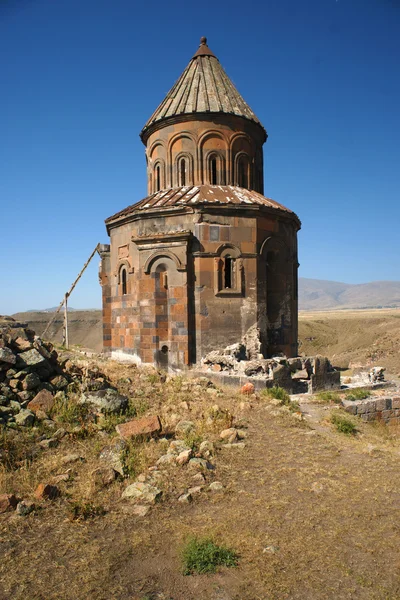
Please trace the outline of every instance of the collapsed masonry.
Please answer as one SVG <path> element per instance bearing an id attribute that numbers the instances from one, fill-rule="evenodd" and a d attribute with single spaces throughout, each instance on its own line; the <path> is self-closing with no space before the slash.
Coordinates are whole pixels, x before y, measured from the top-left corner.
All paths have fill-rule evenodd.
<path id="1" fill-rule="evenodd" d="M 212 351 L 205 356 L 202 361 L 202 370 L 211 374 L 222 383 L 229 384 L 235 383 L 242 384 L 250 380 L 257 388 L 279 386 L 285 389 L 290 393 L 314 393 L 318 391 L 340 389 L 341 384 L 340 373 L 333 368 L 328 358 L 322 356 L 289 358 L 282 356 L 265 359 L 262 354 L 255 355 L 244 343 L 238 343 L 227 347 L 221 351 Z"/>

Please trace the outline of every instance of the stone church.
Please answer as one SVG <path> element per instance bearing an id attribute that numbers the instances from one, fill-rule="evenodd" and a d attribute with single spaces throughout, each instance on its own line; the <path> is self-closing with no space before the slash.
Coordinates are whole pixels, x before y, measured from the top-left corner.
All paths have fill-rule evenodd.
<path id="1" fill-rule="evenodd" d="M 298 310 L 297 272 L 298 268 L 297 237 L 301 222 L 291 210 L 263 195 L 263 145 L 267 139 L 266 130 L 232 83 L 204 37 L 199 48 L 176 83 L 143 127 L 140 136 L 146 148 L 148 196 L 108 218 L 106 224 L 111 244 L 101 246 L 100 282 L 102 286 L 104 349 L 109 356 L 176 369 L 198 364 L 206 354 L 238 342 L 245 342 L 250 358 L 283 354 L 289 357 L 297 356 Z"/>

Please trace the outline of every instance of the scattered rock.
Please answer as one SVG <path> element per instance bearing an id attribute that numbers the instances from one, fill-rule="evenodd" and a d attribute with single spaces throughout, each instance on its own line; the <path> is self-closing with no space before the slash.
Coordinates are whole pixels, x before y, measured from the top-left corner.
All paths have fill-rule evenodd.
<path id="1" fill-rule="evenodd" d="M 209 457 L 214 453 L 214 445 L 211 441 L 205 440 L 200 444 L 199 451 L 202 457 L 208 458 Z"/>
<path id="2" fill-rule="evenodd" d="M 128 405 L 128 398 L 118 393 L 115 389 L 109 388 L 93 392 L 89 391 L 82 394 L 79 403 L 85 405 L 87 404 L 92 406 L 104 413 L 113 414 L 124 412 Z"/>
<path id="3" fill-rule="evenodd" d="M 244 384 L 241 389 L 241 393 L 247 395 L 253 394 L 255 390 L 255 385 L 249 382 L 245 384 Z"/>
<path id="4" fill-rule="evenodd" d="M 175 433 L 178 435 L 186 435 L 192 432 L 195 428 L 195 424 L 191 421 L 186 421 L 182 420 L 177 423 L 177 424 L 175 428 Z"/>
<path id="5" fill-rule="evenodd" d="M 222 448 L 231 449 L 243 449 L 246 447 L 246 443 L 242 442 L 239 442 L 235 443 L 228 443 L 224 444 L 221 446 Z"/>
<path id="6" fill-rule="evenodd" d="M 175 455 L 171 453 L 166 453 L 168 454 L 163 455 L 157 460 L 156 465 L 161 466 L 166 465 L 175 464 L 176 457 Z"/>
<path id="7" fill-rule="evenodd" d="M 54 405 L 54 399 L 53 394 L 49 391 L 43 388 L 28 404 L 28 408 L 35 413 L 40 410 L 46 413 L 50 412 Z"/>
<path id="8" fill-rule="evenodd" d="M 200 485 L 198 486 L 192 487 L 188 489 L 188 494 L 193 495 L 191 496 L 200 494 L 203 489 L 204 489 L 204 486 Z"/>
<path id="9" fill-rule="evenodd" d="M 192 497 L 191 493 L 186 493 L 179 496 L 178 501 L 178 502 L 183 503 L 187 503 L 187 504 L 192 502 Z"/>
<path id="10" fill-rule="evenodd" d="M 70 477 L 70 473 L 71 469 L 70 469 L 65 473 L 59 474 L 53 477 L 52 477 L 51 481 L 53 485 L 57 485 L 59 483 L 69 481 Z"/>
<path id="11" fill-rule="evenodd" d="M 200 484 L 201 484 L 205 483 L 206 479 L 203 473 L 199 472 L 192 476 L 193 483 L 194 482 Z"/>
<path id="12" fill-rule="evenodd" d="M 48 438 L 50 439 L 45 439 L 39 442 L 40 447 L 44 449 L 54 448 L 58 446 L 59 440 L 55 438 Z"/>
<path id="13" fill-rule="evenodd" d="M 189 462 L 189 466 L 192 468 L 200 470 L 209 468 L 210 463 L 209 463 L 205 460 L 201 458 L 191 458 Z"/>
<path id="14" fill-rule="evenodd" d="M 179 454 L 184 451 L 189 450 L 190 450 L 190 447 L 182 440 L 173 440 L 169 445 L 168 452 L 171 453 L 175 454 Z"/>
<path id="15" fill-rule="evenodd" d="M 17 362 L 19 366 L 26 367 L 36 367 L 43 366 L 47 362 L 46 358 L 39 353 L 37 349 L 33 348 L 19 354 L 18 355 Z"/>
<path id="16" fill-rule="evenodd" d="M 17 504 L 16 509 L 16 513 L 20 516 L 26 516 L 33 512 L 35 508 L 35 504 L 33 502 L 29 501 L 21 501 Z"/>
<path id="17" fill-rule="evenodd" d="M 148 514 L 151 509 L 152 508 L 148 505 L 125 505 L 121 506 L 121 511 L 130 515 L 132 515 L 140 517 L 144 517 Z"/>
<path id="18" fill-rule="evenodd" d="M 190 459 L 192 454 L 192 450 L 190 448 L 189 450 L 185 450 L 180 453 L 176 458 L 176 463 L 180 465 L 184 465 L 188 463 Z"/>
<path id="19" fill-rule="evenodd" d="M 227 442 L 227 443 L 231 443 L 235 442 L 238 438 L 238 433 L 236 429 L 234 428 L 228 428 L 230 429 L 223 430 L 220 434 L 220 439 Z"/>
<path id="20" fill-rule="evenodd" d="M 29 391 L 33 390 L 38 387 L 41 383 L 41 381 L 39 377 L 36 373 L 28 373 L 24 380 L 22 385 L 23 389 L 24 390 Z"/>
<path id="21" fill-rule="evenodd" d="M 219 491 L 223 490 L 223 486 L 221 482 L 217 481 L 213 481 L 209 486 L 209 489 L 212 491 Z"/>
<path id="22" fill-rule="evenodd" d="M 15 355 L 12 351 L 12 350 L 6 347 L 4 348 L 0 348 L 0 362 L 3 362 L 9 364 L 15 364 L 17 359 Z"/>
<path id="23" fill-rule="evenodd" d="M 98 488 L 106 487 L 112 484 L 115 480 L 117 476 L 117 472 L 111 467 L 101 467 L 94 470 L 91 475 L 95 485 Z"/>
<path id="24" fill-rule="evenodd" d="M 146 483 L 140 482 L 135 482 L 127 487 L 122 494 L 122 498 L 130 498 L 139 500 L 144 502 L 148 504 L 153 504 L 159 500 L 162 495 L 162 491 L 154 486 Z"/>
<path id="25" fill-rule="evenodd" d="M 36 489 L 34 494 L 37 499 L 44 499 L 53 500 L 57 498 L 60 494 L 59 488 L 57 486 L 48 484 L 40 483 Z"/>
<path id="26" fill-rule="evenodd" d="M 27 409 L 22 409 L 15 417 L 15 421 L 17 425 L 22 426 L 32 426 L 35 420 L 35 416 L 34 413 Z"/>
<path id="27" fill-rule="evenodd" d="M 112 445 L 105 446 L 101 451 L 99 456 L 100 460 L 104 462 L 122 476 L 125 476 L 125 468 L 122 455 L 123 452 L 126 447 L 126 442 L 123 440 L 119 440 Z"/>
<path id="28" fill-rule="evenodd" d="M 61 464 L 65 464 L 64 465 L 77 462 L 84 461 L 85 459 L 81 455 L 77 454 L 68 454 L 61 459 Z"/>
<path id="29" fill-rule="evenodd" d="M 0 494 L 0 513 L 3 513 L 11 511 L 15 509 L 18 503 L 17 498 L 12 494 Z"/>
<path id="30" fill-rule="evenodd" d="M 151 416 L 132 420 L 128 422 L 120 424 L 116 426 L 116 430 L 121 437 L 125 439 L 129 439 L 135 437 L 147 435 L 152 435 L 161 432 L 161 424 L 160 420 L 158 416 Z"/>

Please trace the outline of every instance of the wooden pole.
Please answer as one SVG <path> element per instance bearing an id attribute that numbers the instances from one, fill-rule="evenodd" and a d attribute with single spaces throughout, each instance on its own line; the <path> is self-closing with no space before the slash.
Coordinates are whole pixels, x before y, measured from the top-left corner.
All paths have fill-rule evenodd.
<path id="1" fill-rule="evenodd" d="M 97 244 L 95 248 L 81 270 L 76 279 L 64 297 L 45 329 L 41 335 L 44 339 L 44 337 L 51 325 L 55 320 L 57 315 L 60 311 L 65 302 L 66 303 L 67 299 L 72 292 L 79 280 L 85 270 L 95 254 L 98 250 L 100 244 Z M 64 323 L 65 321 L 65 308 L 64 310 Z M 67 340 L 64 341 L 67 342 Z"/>
<path id="2" fill-rule="evenodd" d="M 69 346 L 68 327 L 68 308 L 67 304 L 68 298 L 68 293 L 66 293 L 64 297 L 64 317 L 63 338 L 63 344 L 68 350 Z"/>

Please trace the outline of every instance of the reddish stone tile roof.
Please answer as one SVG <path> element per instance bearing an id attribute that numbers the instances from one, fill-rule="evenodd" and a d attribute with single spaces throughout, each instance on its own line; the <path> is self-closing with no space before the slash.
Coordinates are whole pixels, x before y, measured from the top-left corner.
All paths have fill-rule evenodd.
<path id="1" fill-rule="evenodd" d="M 294 212 L 284 206 L 273 200 L 265 197 L 260 193 L 235 186 L 202 185 L 200 186 L 190 186 L 168 189 L 157 192 L 111 216 L 105 222 L 108 224 L 135 213 L 139 214 L 148 210 L 163 209 L 185 206 L 211 205 L 230 206 L 260 205 L 280 210 L 297 218 Z"/>
<path id="2" fill-rule="evenodd" d="M 237 115 L 253 121 L 262 126 L 255 114 L 241 96 L 232 82 L 227 75 L 216 57 L 208 47 L 206 43 L 206 38 L 202 38 L 200 46 L 181 76 L 144 126 L 140 136 L 153 124 L 164 119 L 181 115 L 197 113 L 224 113 Z"/>

